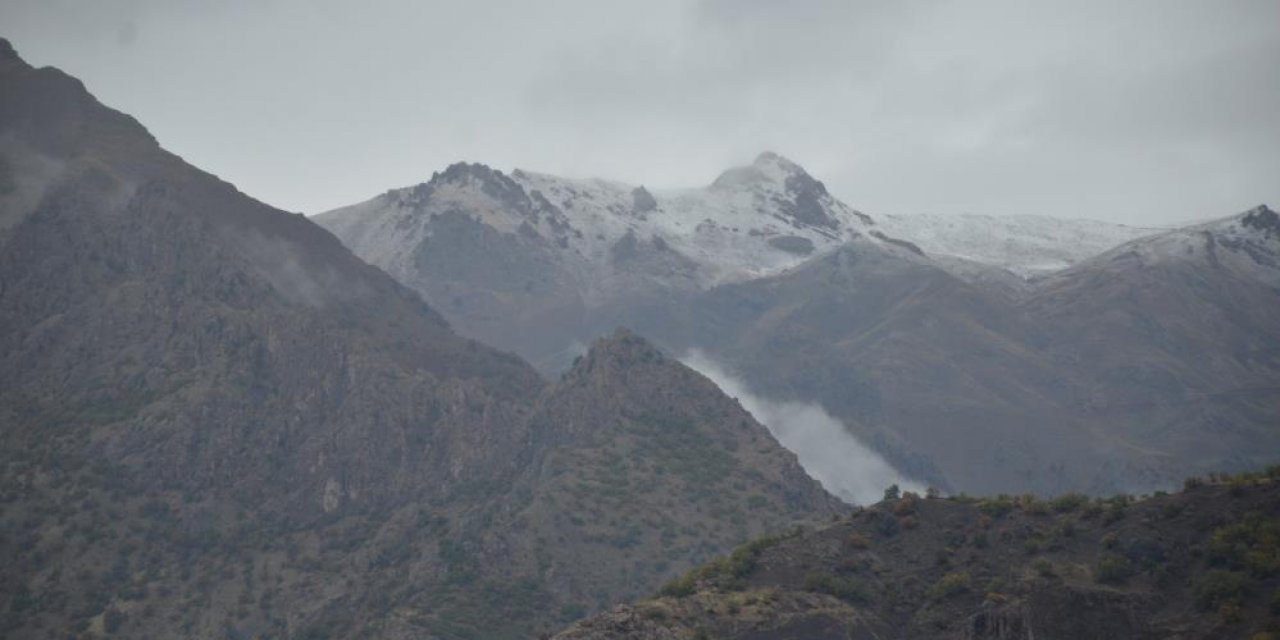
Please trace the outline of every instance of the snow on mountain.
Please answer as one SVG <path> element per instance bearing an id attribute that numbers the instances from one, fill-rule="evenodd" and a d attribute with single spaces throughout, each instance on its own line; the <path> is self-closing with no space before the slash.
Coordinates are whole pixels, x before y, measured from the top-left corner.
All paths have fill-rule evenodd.
<path id="1" fill-rule="evenodd" d="M 974 264 L 1001 268 L 1027 279 L 1063 269 L 1132 240 L 1161 233 L 1161 229 L 1145 228 L 1085 219 L 1062 219 L 1034 216 L 999 216 L 972 214 L 946 215 L 932 214 L 878 215 L 880 225 L 889 235 L 910 241 L 953 271 L 972 271 Z"/>
<path id="2" fill-rule="evenodd" d="M 1280 289 L 1280 216 L 1264 204 L 1240 214 L 1135 240 L 1117 247 L 1064 272 L 1064 277 L 1083 269 L 1114 270 L 1120 269 L 1172 267 L 1181 265 L 1208 266 L 1224 269 L 1242 277 Z"/>
<path id="3" fill-rule="evenodd" d="M 460 274 L 464 268 L 463 245 L 507 257 L 506 273 L 521 277 L 534 271 L 545 281 L 555 280 L 557 292 L 591 306 L 630 291 L 689 291 L 777 274 L 846 243 L 868 243 L 913 260 L 927 260 L 970 282 L 997 290 L 1022 291 L 1030 280 L 1073 266 L 1132 240 L 1160 234 L 1163 230 L 1089 220 L 1029 216 L 953 215 L 886 215 L 874 219 L 840 202 L 798 164 L 767 151 L 748 165 L 729 169 L 704 188 L 658 189 L 601 179 L 573 179 L 517 169 L 507 174 L 480 164 L 454 164 L 420 185 L 392 190 L 366 202 L 321 214 L 314 219 L 335 233 L 360 256 L 421 291 L 429 288 L 423 251 L 434 251 L 431 277 L 440 279 L 440 260 L 452 261 L 445 267 Z M 481 238 L 479 228 L 462 229 L 476 224 L 502 236 Z M 502 277 L 495 268 L 490 284 Z"/>
<path id="4" fill-rule="evenodd" d="M 599 179 L 570 179 L 516 169 L 509 175 L 482 165 L 455 164 L 422 185 L 393 190 L 366 202 L 321 214 L 315 220 L 330 229 L 363 258 L 412 283 L 416 248 L 433 233 L 433 222 L 440 216 L 461 214 L 496 231 L 519 236 L 550 249 L 543 255 L 577 277 L 587 296 L 609 285 L 619 269 L 619 260 L 645 254 L 645 274 L 637 274 L 632 264 L 626 277 L 644 275 L 684 287 L 701 288 L 778 273 L 824 251 L 854 240 L 878 244 L 897 254 L 913 249 L 874 231 L 872 219 L 835 199 L 797 164 L 768 151 L 750 165 L 727 170 L 707 187 L 659 190 Z"/>

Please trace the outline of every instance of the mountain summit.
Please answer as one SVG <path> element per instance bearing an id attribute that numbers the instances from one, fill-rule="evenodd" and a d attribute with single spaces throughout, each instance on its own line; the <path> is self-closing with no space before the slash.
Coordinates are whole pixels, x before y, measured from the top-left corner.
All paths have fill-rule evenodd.
<path id="1" fill-rule="evenodd" d="M 827 191 L 823 183 L 813 178 L 799 165 L 775 153 L 766 151 L 758 156 L 751 165 L 729 169 L 718 177 L 712 184 L 712 189 L 725 191 L 746 190 L 754 192 L 758 198 L 772 203 L 781 215 L 794 226 L 815 228 L 834 232 L 840 230 L 847 221 L 834 214 L 839 205 Z M 855 211 L 850 210 L 862 224 L 871 225 L 872 219 Z"/>
<path id="2" fill-rule="evenodd" d="M 1241 220 L 1243 225 L 1260 231 L 1268 236 L 1275 235 L 1280 236 L 1280 214 L 1269 208 L 1266 204 L 1262 204 L 1244 213 Z"/>
<path id="3" fill-rule="evenodd" d="M 807 172 L 798 164 L 772 151 L 764 151 L 749 165 L 730 168 L 725 171 L 711 183 L 713 187 L 726 189 L 750 185 L 764 182 L 782 185 L 795 176 L 808 176 Z"/>
<path id="4" fill-rule="evenodd" d="M 609 181 L 568 179 L 518 169 L 507 174 L 482 165 L 456 164 L 433 176 L 429 182 L 388 192 L 369 201 L 324 213 L 314 217 L 358 254 L 424 295 L 474 337 L 517 351 L 545 369 L 561 370 L 582 338 L 631 321 L 621 309 L 706 290 L 717 285 L 777 274 L 845 243 L 854 242 L 915 259 L 920 251 L 874 230 L 874 220 L 840 202 L 796 163 L 767 151 L 747 166 L 729 170 L 705 188 L 662 190 Z M 515 316 L 534 324 L 514 333 L 506 323 Z"/>

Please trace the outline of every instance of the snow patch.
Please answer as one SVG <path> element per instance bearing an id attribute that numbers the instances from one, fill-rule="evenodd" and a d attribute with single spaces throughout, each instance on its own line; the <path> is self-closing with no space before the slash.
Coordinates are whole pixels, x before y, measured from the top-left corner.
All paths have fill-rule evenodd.
<path id="1" fill-rule="evenodd" d="M 1132 240 L 1162 233 L 1164 229 L 1135 227 L 1086 219 L 1060 219 L 1025 215 L 1019 216 L 911 214 L 881 216 L 881 225 L 890 235 L 913 243 L 935 258 L 950 258 L 1005 269 L 1025 279 L 1064 269 Z"/>

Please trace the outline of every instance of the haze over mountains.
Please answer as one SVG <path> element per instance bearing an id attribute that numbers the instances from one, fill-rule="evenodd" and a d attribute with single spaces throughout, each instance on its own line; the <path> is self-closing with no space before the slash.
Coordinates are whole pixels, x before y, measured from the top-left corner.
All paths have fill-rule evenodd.
<path id="1" fill-rule="evenodd" d="M 0 635 L 15 637 L 527 638 L 554 633 L 586 615 L 645 596 L 686 570 L 758 536 L 786 532 L 794 540 L 766 557 L 775 574 L 736 576 L 795 592 L 799 573 L 835 556 L 810 553 L 863 525 L 910 529 L 903 512 L 846 525 L 851 502 L 872 502 L 891 483 L 958 494 L 1148 491 L 1204 471 L 1257 469 L 1280 458 L 1280 216 L 1265 206 L 1185 229 L 1141 230 L 1092 222 L 971 217 L 963 227 L 931 217 L 882 219 L 842 203 L 798 164 L 770 151 L 698 188 L 672 190 L 455 163 L 422 182 L 310 218 L 270 208 L 166 151 L 135 119 L 100 104 L 78 80 L 54 68 L 33 68 L 0 39 L 0 553 L 11 559 L 0 576 Z M 963 504 L 928 503 L 949 525 L 928 528 L 930 548 L 952 549 L 949 527 L 978 514 Z M 1003 546 L 981 560 L 992 576 L 1023 569 Z M 1268 474 L 1241 504 L 1261 510 L 1276 502 Z M 1185 530 L 1169 556 L 1202 569 Z M 1011 540 L 1029 540 L 1030 512 L 1005 524 Z M 962 618 L 984 603 L 966 601 L 947 610 Z M 1088 553 L 1106 542 L 1091 522 Z M 848 604 L 821 601 L 848 620 Z M 1190 530 L 1216 516 L 1179 520 Z M 906 598 L 922 585 L 903 577 Z"/>
<path id="2" fill-rule="evenodd" d="M 314 217 L 360 255 L 419 292 L 470 336 L 520 353 L 548 373 L 562 369 L 592 337 L 624 323 L 676 353 L 697 348 L 769 399 L 819 404 L 907 476 L 954 491 L 1117 491 L 1170 486 L 1189 471 L 1251 468 L 1275 458 L 1280 437 L 1271 426 L 1280 418 L 1279 329 L 1265 319 L 1280 310 L 1274 282 L 1279 242 L 1268 226 L 1275 213 L 1264 207 L 1189 229 L 1139 229 L 1104 223 L 1027 218 L 896 216 L 881 220 L 838 201 L 797 163 L 766 152 L 749 165 L 728 169 L 705 188 L 664 191 L 609 181 L 563 179 L 518 169 L 508 175 L 481 164 L 455 164 L 424 183 Z"/>

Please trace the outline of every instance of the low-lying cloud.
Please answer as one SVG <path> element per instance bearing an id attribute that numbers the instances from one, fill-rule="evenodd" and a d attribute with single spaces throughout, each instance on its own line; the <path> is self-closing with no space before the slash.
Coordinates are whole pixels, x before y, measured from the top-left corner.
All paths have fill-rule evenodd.
<path id="1" fill-rule="evenodd" d="M 905 477 L 851 434 L 842 422 L 833 417 L 817 404 L 771 400 L 752 393 L 744 383 L 699 351 L 691 350 L 681 358 L 682 362 L 712 380 L 726 394 L 737 399 L 743 407 L 765 426 L 784 447 L 796 454 L 802 467 L 828 491 L 846 501 L 857 504 L 867 504 L 881 500 L 885 488 L 897 483 L 904 490 L 923 491 L 923 486 Z"/>

